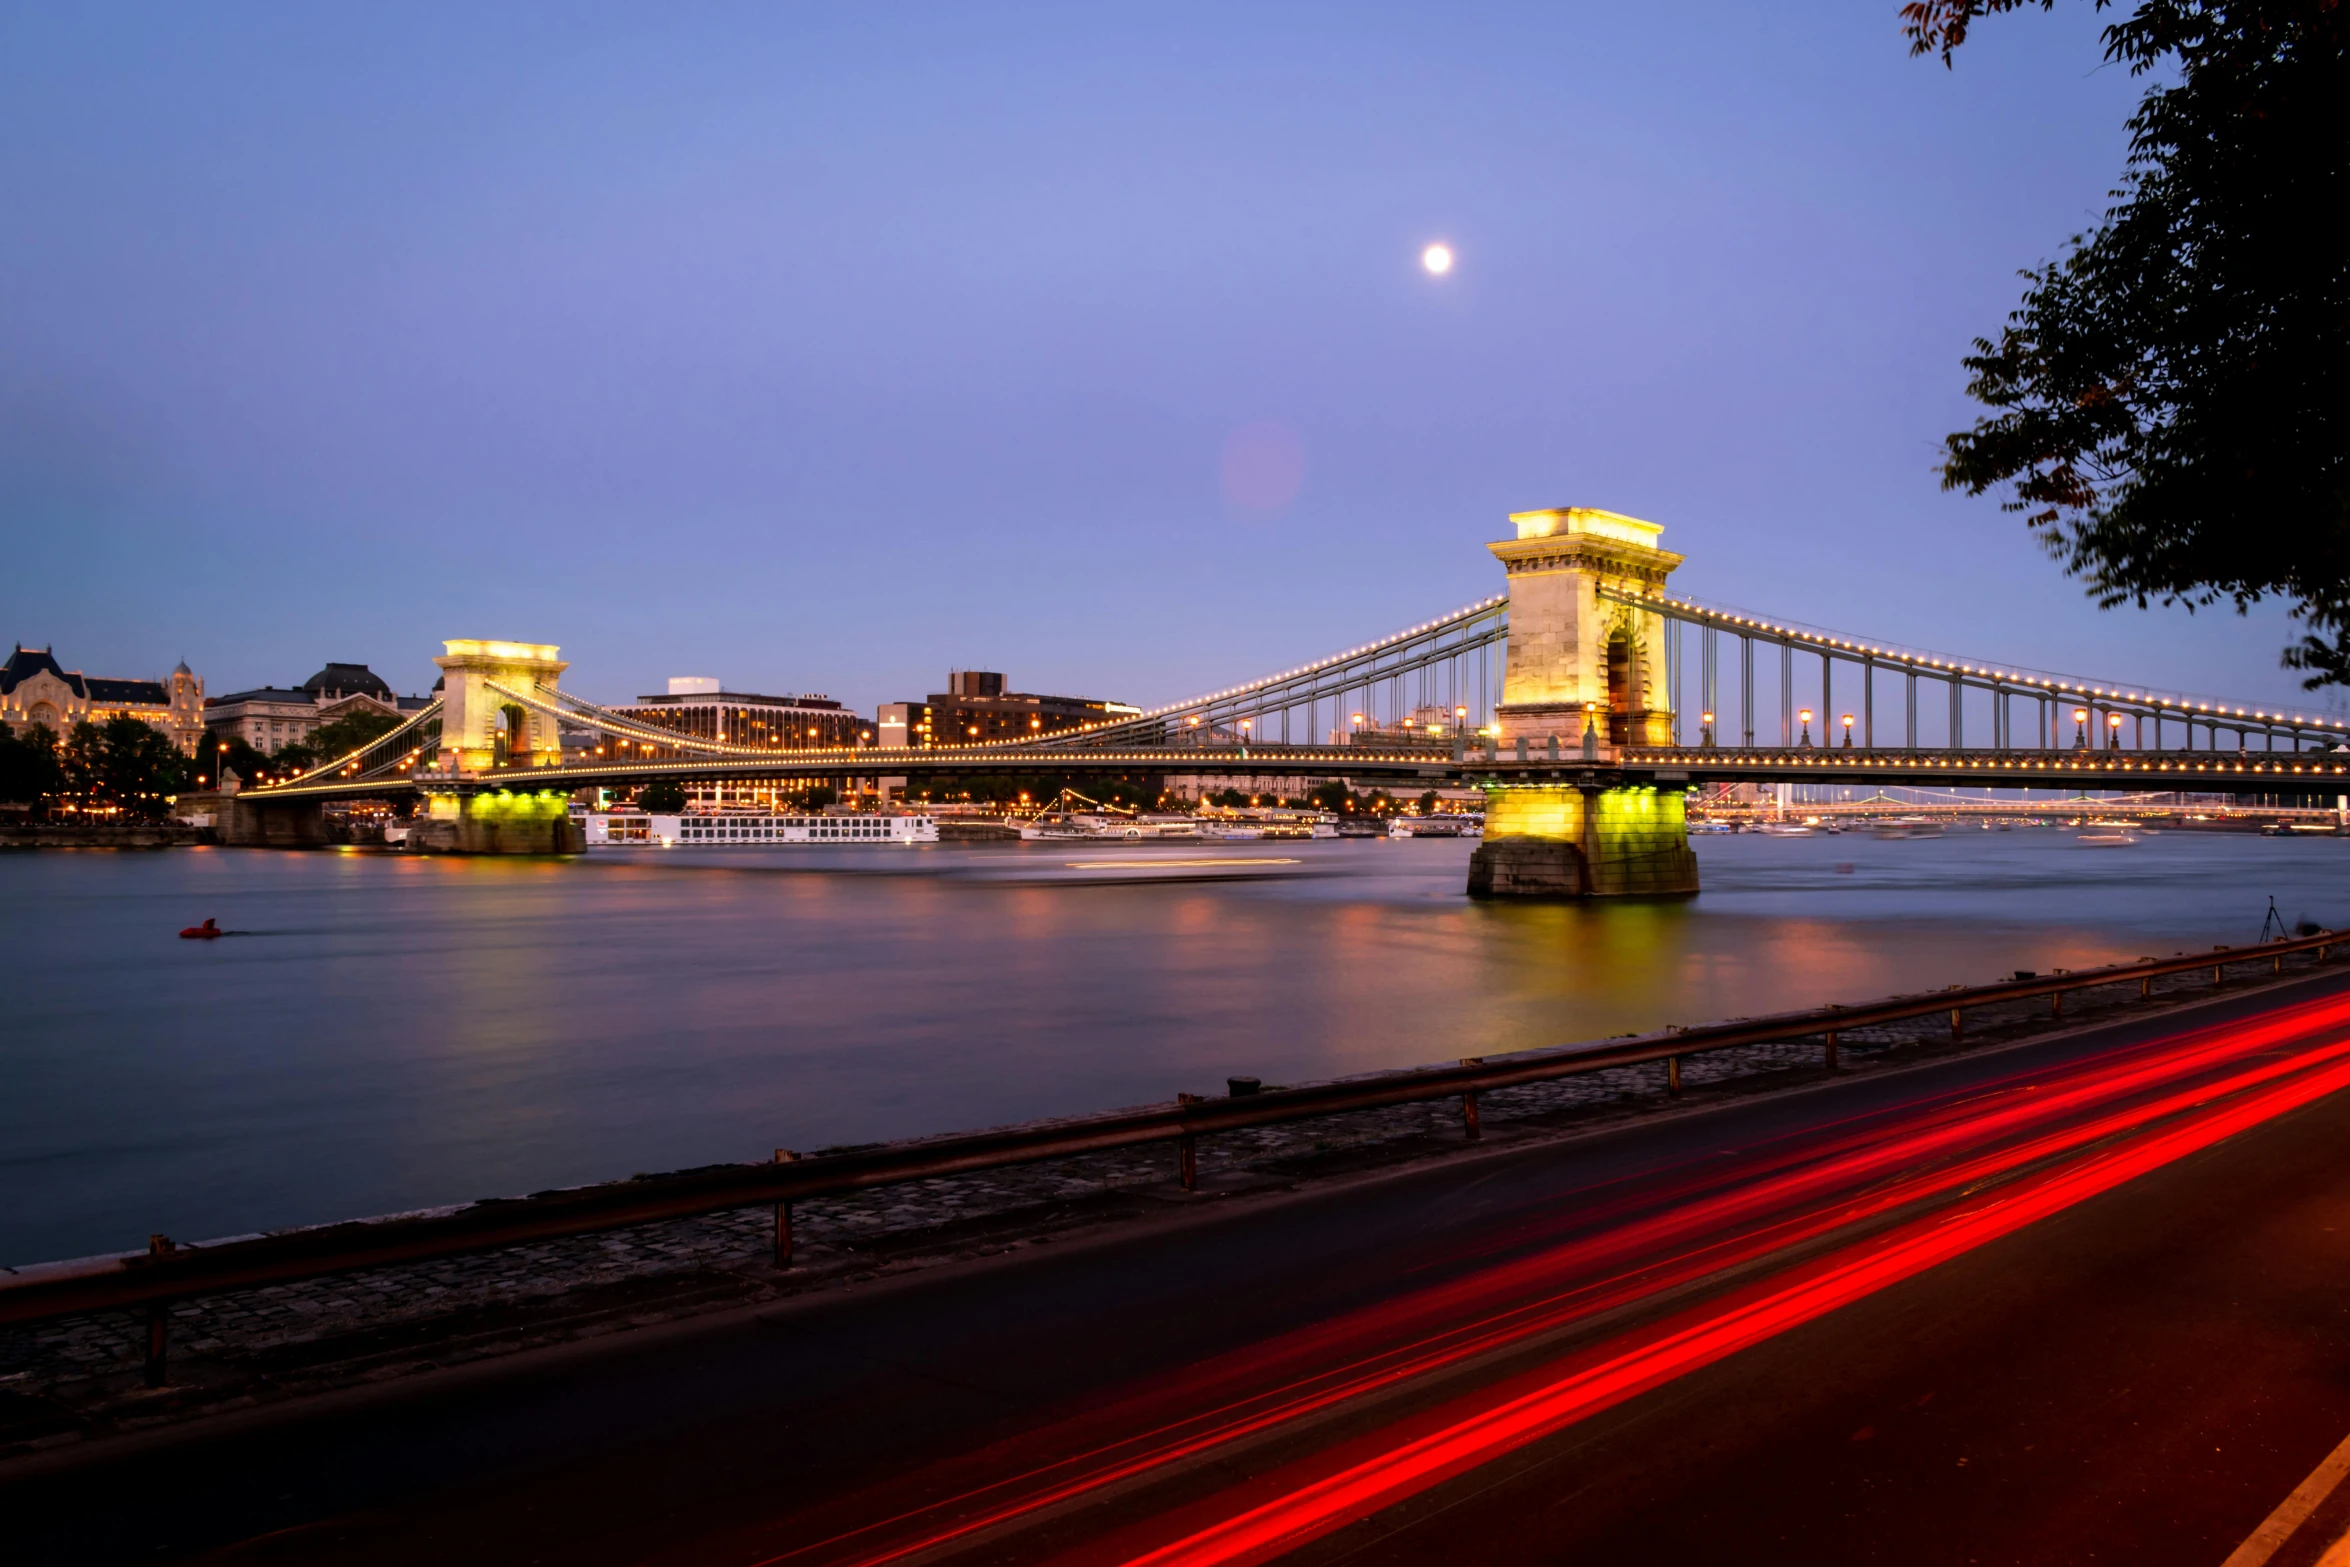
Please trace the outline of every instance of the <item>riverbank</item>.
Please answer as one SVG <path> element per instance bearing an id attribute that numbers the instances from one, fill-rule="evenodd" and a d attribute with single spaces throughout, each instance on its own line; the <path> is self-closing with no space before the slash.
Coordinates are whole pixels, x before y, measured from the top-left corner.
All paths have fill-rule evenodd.
<path id="1" fill-rule="evenodd" d="M 212 842 L 210 830 L 171 820 L 152 822 L 77 822 L 0 818 L 0 850 L 71 849 L 161 849 Z"/>
<path id="2" fill-rule="evenodd" d="M 1438 1160 L 1474 1159 L 1655 1117 L 1684 1114 L 1730 1096 L 1790 1090 L 1827 1079 L 1816 1043 L 1803 1041 L 1720 1051 L 1685 1061 L 1682 1099 L 1668 1098 L 1661 1066 L 1624 1067 L 1484 1095 L 1481 1142 L 1463 1141 L 1457 1106 L 1444 1102 L 1355 1113 L 1202 1139 L 1198 1191 L 1182 1190 L 1168 1149 L 1121 1151 L 901 1186 L 798 1206 L 794 1267 L 773 1267 L 771 1212 L 753 1209 L 203 1298 L 172 1307 L 172 1382 L 159 1390 L 142 1385 L 145 1322 L 127 1313 L 92 1314 L 0 1333 L 0 1459 L 236 1410 L 256 1408 L 817 1291 L 852 1289 L 1038 1246 L 1105 1236 Z M 1843 1072 L 1880 1072 L 1947 1056 L 2054 1038 L 2111 1022 L 2189 1009 L 2213 996 L 2207 978 L 2183 974 L 2159 982 L 2144 1000 L 2128 985 L 2075 994 L 2060 1025 L 2042 1003 L 2007 1003 L 1970 1010 L 1966 1040 L 1954 1044 L 1939 1017 L 1844 1033 Z M 2309 971 L 2226 989 L 2231 1000 L 2307 978 Z M 2350 970 L 2350 955 L 2336 949 L 2323 969 Z"/>

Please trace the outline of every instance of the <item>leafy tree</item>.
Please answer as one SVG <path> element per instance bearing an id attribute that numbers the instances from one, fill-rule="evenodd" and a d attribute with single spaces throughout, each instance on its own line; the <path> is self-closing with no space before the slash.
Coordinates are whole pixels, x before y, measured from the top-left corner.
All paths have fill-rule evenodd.
<path id="1" fill-rule="evenodd" d="M 2350 196 L 2350 9 L 2333 0 L 2146 0 L 2102 32 L 2106 58 L 2139 75 L 2162 70 L 2129 122 L 2130 150 L 2115 201 L 2094 233 L 2074 237 L 2063 259 L 2027 272 L 2024 298 L 1996 339 L 1976 340 L 1968 391 L 1993 413 L 1946 441 L 1943 485 L 1973 494 L 2009 486 L 2009 502 L 2101 606 L 2230 603 L 2239 611 L 2274 594 L 2308 630 L 2283 658 L 2312 687 L 2350 681 L 2350 252 L 2337 229 Z M 1913 53 L 1952 57 L 1977 19 L 2055 0 L 1915 0 L 1901 11 Z"/>
<path id="2" fill-rule="evenodd" d="M 399 727 L 403 719 L 374 708 L 355 707 L 342 717 L 313 731 L 301 744 L 319 761 L 332 761 L 364 746 Z"/>
<path id="3" fill-rule="evenodd" d="M 1312 803 L 1323 811 L 1334 813 L 1349 811 L 1357 808 L 1354 794 L 1347 784 L 1339 780 L 1329 780 L 1315 786 L 1308 796 Z"/>
<path id="4" fill-rule="evenodd" d="M 58 755 L 58 737 L 43 724 L 28 725 L 21 734 L 0 724 L 0 801 L 33 804 L 62 792 L 65 779 Z"/>
<path id="5" fill-rule="evenodd" d="M 196 760 L 198 774 L 206 779 L 210 787 L 219 788 L 222 771 L 233 770 L 243 783 L 252 783 L 272 770 L 270 759 L 240 736 L 214 731 L 209 732 Z"/>
<path id="6" fill-rule="evenodd" d="M 839 797 L 837 789 L 830 785 L 819 784 L 810 787 L 803 796 L 803 808 L 809 811 L 820 811 L 836 803 Z"/>
<path id="7" fill-rule="evenodd" d="M 326 759 L 306 743 L 297 741 L 286 744 L 270 755 L 265 769 L 272 778 L 281 778 L 310 771 Z"/>
<path id="8" fill-rule="evenodd" d="M 168 798 L 186 788 L 194 770 L 190 762 L 164 734 L 137 718 L 118 716 L 101 725 L 77 722 L 59 754 L 66 789 L 93 804 L 114 806 L 129 815 L 160 816 Z"/>
<path id="9" fill-rule="evenodd" d="M 635 802 L 646 812 L 668 815 L 684 811 L 687 804 L 686 792 L 682 784 L 675 780 L 657 780 L 638 787 Z"/>
<path id="10" fill-rule="evenodd" d="M 1437 814 L 1441 798 L 1436 790 L 1428 790 L 1421 795 L 1418 802 L 1419 813 L 1424 816 L 1431 816 Z"/>

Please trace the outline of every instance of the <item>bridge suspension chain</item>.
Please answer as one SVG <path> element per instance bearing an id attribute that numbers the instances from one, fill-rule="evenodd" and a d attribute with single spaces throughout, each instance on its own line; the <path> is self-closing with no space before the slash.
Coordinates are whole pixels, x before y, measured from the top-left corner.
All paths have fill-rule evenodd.
<path id="1" fill-rule="evenodd" d="M 312 784 L 340 777 L 355 782 L 412 770 L 406 765 L 437 747 L 444 705 L 437 699 L 394 729 L 341 756 L 298 775 L 295 781 Z"/>
<path id="2" fill-rule="evenodd" d="M 1407 686 L 1417 682 L 1424 706 L 1438 672 L 1448 670 L 1455 697 L 1466 696 L 1460 663 L 1504 641 L 1507 633 L 1507 597 L 1496 596 L 1357 648 L 1243 684 L 1117 719 L 1007 744 L 1043 751 L 1226 742 L 1245 736 L 1266 744 L 1282 744 L 1281 736 L 1252 733 L 1255 719 L 1286 719 L 1303 708 L 1310 731 L 1319 728 L 1315 715 L 1328 702 L 1334 721 L 1349 694 L 1359 697 L 1364 715 L 1375 716 L 1379 688 L 1386 688 L 1390 723 L 1404 719 Z M 1481 717 L 1490 711 L 1490 674 L 1480 674 L 1476 701 L 1456 703 Z"/>
<path id="3" fill-rule="evenodd" d="M 1678 743 L 1757 745 L 1753 645 L 1779 648 L 1779 747 L 1798 745 L 1796 675 L 1791 656 L 1802 651 L 1820 659 L 1815 745 L 1836 743 L 1829 726 L 1844 722 L 1835 700 L 1837 666 L 1859 671 L 1854 718 L 1862 749 L 1885 749 L 1876 734 L 1876 679 L 1895 672 L 1903 679 L 1897 749 L 1963 750 L 1970 709 L 1965 693 L 1987 694 L 1992 750 L 2160 749 L 2175 725 L 2186 749 L 2221 749 L 2220 735 L 2234 735 L 2237 750 L 2248 750 L 2254 736 L 2268 749 L 2324 748 L 2350 739 L 2350 722 L 2322 715 L 2285 713 L 1925 652 L 1716 607 L 1675 595 L 1602 586 L 1602 599 L 1660 615 L 1672 626 L 1699 629 L 1699 682 L 1703 712 L 1699 734 L 1690 738 L 1677 698 L 1685 636 L 1676 639 L 1670 677 L 1675 694 L 1674 723 Z M 1739 729 L 1730 732 L 1717 712 L 1717 643 L 1723 635 L 1738 639 Z M 1942 744 L 1928 746 L 1920 729 L 1916 686 L 1920 679 L 1944 683 L 1948 701 Z M 2015 706 L 2019 698 L 2030 704 L 2031 737 L 2018 741 Z M 2075 732 L 2069 745 L 2063 732 L 2069 717 Z"/>
<path id="4" fill-rule="evenodd" d="M 560 690 L 535 685 L 527 692 L 517 691 L 494 681 L 483 681 L 485 688 L 574 728 L 586 728 L 632 742 L 665 746 L 712 757 L 738 757 L 771 760 L 778 754 L 776 748 L 741 746 L 681 733 L 629 717 Z"/>

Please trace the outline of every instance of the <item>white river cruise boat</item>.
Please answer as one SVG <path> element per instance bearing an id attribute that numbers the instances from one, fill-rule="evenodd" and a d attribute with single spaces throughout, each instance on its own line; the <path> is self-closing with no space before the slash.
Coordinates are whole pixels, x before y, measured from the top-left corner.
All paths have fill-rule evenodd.
<path id="1" fill-rule="evenodd" d="M 587 812 L 582 819 L 588 847 L 702 847 L 768 845 L 778 846 L 938 842 L 936 820 L 925 814 L 869 813 L 835 814 L 720 812 L 669 815 L 634 812 Z"/>

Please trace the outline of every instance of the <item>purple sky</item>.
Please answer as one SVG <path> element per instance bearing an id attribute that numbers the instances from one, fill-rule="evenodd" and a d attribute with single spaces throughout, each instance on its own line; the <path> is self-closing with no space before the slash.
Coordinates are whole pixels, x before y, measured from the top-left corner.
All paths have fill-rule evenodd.
<path id="1" fill-rule="evenodd" d="M 1937 492 L 1938 437 L 1967 420 L 1958 357 L 2014 304 L 2016 278 L 2101 210 L 2139 85 L 2100 63 L 2087 4 L 1984 26 L 1952 72 L 1905 56 L 1893 0 L 1757 4 L 1683 6 L 1049 5 L 9 8 L 0 27 L 0 630 L 98 674 L 149 674 L 186 657 L 217 693 L 355 659 L 416 690 L 445 636 L 559 641 L 583 693 L 609 700 L 706 673 L 736 689 L 827 691 L 861 708 L 938 689 L 950 664 L 1005 669 L 1015 687 L 1156 702 L 1297 663 L 1501 589 L 1484 544 L 1514 508 L 1595 504 L 1663 522 L 1693 596 L 1945 651 L 2256 700 L 2288 700 L 2281 615 L 2096 612 L 1997 506 Z M 1460 256 L 1441 282 L 1416 265 L 1434 238 Z"/>

